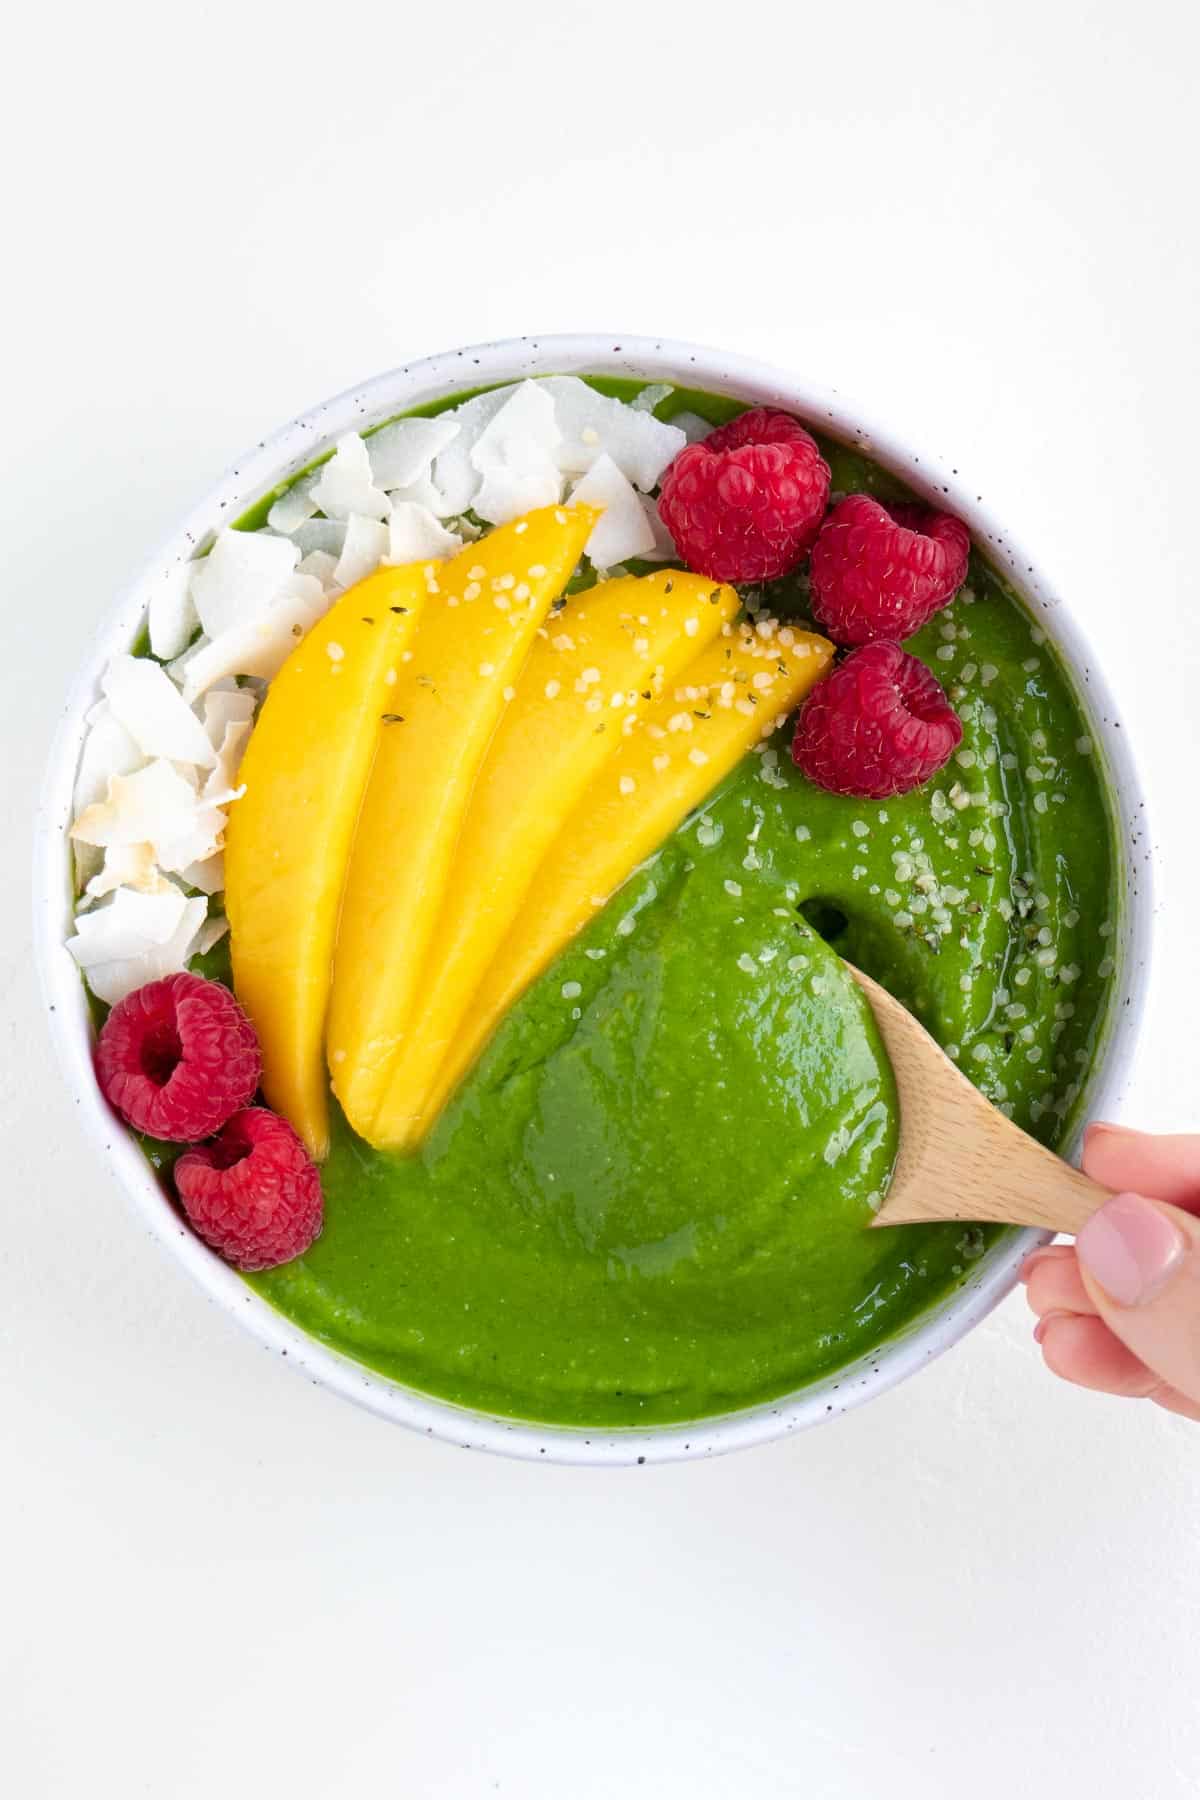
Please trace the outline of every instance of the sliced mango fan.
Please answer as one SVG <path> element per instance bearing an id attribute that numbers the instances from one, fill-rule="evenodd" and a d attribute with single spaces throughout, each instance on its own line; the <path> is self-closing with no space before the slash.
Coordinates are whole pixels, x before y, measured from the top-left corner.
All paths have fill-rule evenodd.
<path id="1" fill-rule="evenodd" d="M 70 948 L 96 997 L 110 1004 L 213 947 L 231 923 L 235 987 L 263 1042 L 265 1094 L 320 1158 L 328 1148 L 329 1084 L 354 1128 L 370 1142 L 402 1149 L 417 1144 L 512 1002 L 586 920 L 747 752 L 767 739 L 829 663 L 827 641 L 769 620 L 739 621 L 735 591 L 676 569 L 629 577 L 620 565 L 674 556 L 652 496 L 665 467 L 705 423 L 663 424 L 649 410 L 669 389 L 646 389 L 634 405 L 601 395 L 575 377 L 549 377 L 483 393 L 433 419 L 399 419 L 366 438 L 353 434 L 274 502 L 263 530 L 218 532 L 207 556 L 177 564 L 152 595 L 148 618 L 151 657 L 114 657 L 91 712 L 76 783 L 73 837 L 80 894 Z M 563 600 L 582 557 L 596 569 L 598 584 Z"/>

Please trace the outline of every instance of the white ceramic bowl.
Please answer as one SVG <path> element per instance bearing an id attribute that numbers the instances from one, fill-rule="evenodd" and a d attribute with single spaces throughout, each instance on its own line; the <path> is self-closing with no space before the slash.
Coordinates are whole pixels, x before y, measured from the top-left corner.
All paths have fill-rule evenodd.
<path id="1" fill-rule="evenodd" d="M 107 617 L 71 690 L 52 754 L 36 834 L 35 933 L 53 1035 L 85 1129 L 131 1198 L 142 1226 L 185 1266 L 214 1303 L 309 1376 L 393 1422 L 467 1447 L 571 1463 L 636 1464 L 714 1455 L 817 1424 L 886 1390 L 958 1341 L 1009 1292 L 1037 1233 L 1019 1233 L 991 1249 L 956 1293 L 885 1346 L 789 1397 L 721 1417 L 671 1427 L 609 1431 L 550 1427 L 491 1416 L 432 1399 L 384 1378 L 317 1342 L 271 1308 L 182 1224 L 136 1145 L 107 1109 L 93 1077 L 91 1028 L 82 984 L 63 943 L 70 930 L 71 878 L 66 832 L 85 712 L 97 696 L 100 673 L 113 653 L 129 648 L 139 630 L 153 586 L 179 558 L 189 558 L 215 529 L 332 445 L 340 435 L 460 390 L 546 373 L 592 372 L 688 385 L 788 409 L 867 453 L 929 499 L 958 513 L 1025 601 L 1069 667 L 1113 788 L 1123 884 L 1116 997 L 1087 1093 L 1089 1112 L 1111 1118 L 1117 1113 L 1140 1022 L 1151 933 L 1150 855 L 1142 795 L 1111 698 L 1080 630 L 1023 553 L 959 479 L 829 391 L 799 377 L 735 356 L 668 340 L 580 335 L 512 340 L 434 356 L 393 370 L 310 410 L 241 458 L 153 558 Z"/>

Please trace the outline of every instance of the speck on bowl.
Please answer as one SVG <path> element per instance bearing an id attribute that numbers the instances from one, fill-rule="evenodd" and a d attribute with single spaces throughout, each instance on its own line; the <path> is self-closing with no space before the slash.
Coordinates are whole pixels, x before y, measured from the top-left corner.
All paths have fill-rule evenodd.
<path id="1" fill-rule="evenodd" d="M 540 374 L 588 372 L 686 385 L 785 408 L 864 451 L 934 502 L 956 512 L 1034 614 L 1068 667 L 1106 765 L 1113 797 L 1122 887 L 1116 989 L 1086 1099 L 1093 1115 L 1115 1116 L 1135 1045 L 1146 983 L 1152 905 L 1150 855 L 1141 790 L 1111 697 L 1090 656 L 1086 638 L 1026 555 L 955 476 L 838 396 L 805 379 L 743 358 L 665 339 L 575 335 L 514 340 L 436 355 L 386 373 L 305 413 L 240 459 L 153 557 L 104 622 L 70 693 L 49 765 L 35 839 L 35 936 L 52 1032 L 85 1129 L 128 1192 L 141 1223 L 192 1275 L 210 1299 L 268 1347 L 329 1388 L 392 1421 L 465 1447 L 569 1463 L 633 1465 L 714 1455 L 800 1430 L 880 1394 L 959 1340 L 1012 1289 L 1022 1257 L 1039 1238 L 1033 1231 L 1010 1235 L 979 1260 L 966 1284 L 880 1349 L 790 1396 L 728 1415 L 665 1428 L 598 1431 L 525 1423 L 439 1402 L 376 1374 L 318 1343 L 270 1307 L 186 1229 L 133 1140 L 109 1113 L 93 1078 L 91 1021 L 78 971 L 64 946 L 72 915 L 68 829 L 73 782 L 88 708 L 98 696 L 100 675 L 110 656 L 132 646 L 155 586 L 178 560 L 190 558 L 219 526 L 334 444 L 340 435 L 461 390 Z"/>

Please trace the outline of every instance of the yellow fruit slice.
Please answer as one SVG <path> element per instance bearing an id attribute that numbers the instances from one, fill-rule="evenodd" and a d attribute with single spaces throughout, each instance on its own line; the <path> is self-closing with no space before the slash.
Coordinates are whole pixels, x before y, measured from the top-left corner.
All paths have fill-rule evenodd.
<path id="1" fill-rule="evenodd" d="M 744 623 L 728 638 L 719 638 L 685 668 L 676 687 L 660 700 L 601 768 L 552 843 L 529 888 L 529 899 L 478 989 L 466 1019 L 427 1096 L 424 1119 L 427 1128 L 520 994 L 642 861 L 652 853 L 761 738 L 768 736 L 824 672 L 834 648 L 826 639 L 796 630 L 764 639 Z"/>
<path id="2" fill-rule="evenodd" d="M 739 608 L 735 590 L 694 574 L 671 570 L 604 583 L 570 600 L 533 647 L 479 774 L 453 858 L 450 882 L 426 959 L 419 997 L 419 1021 L 396 1058 L 376 1121 L 380 1141 L 401 1148 L 418 1136 L 425 1097 L 487 969 L 516 921 L 536 870 L 591 777 L 615 754 L 625 735 Z"/>
<path id="3" fill-rule="evenodd" d="M 226 907 L 230 923 L 234 986 L 258 1033 L 263 1053 L 263 1088 L 268 1102 L 289 1120 L 317 1160 L 328 1150 L 328 1094 L 324 1056 L 324 1035 L 338 913 L 354 829 L 379 735 L 426 592 L 425 572 L 419 567 L 381 569 L 348 591 L 293 651 L 273 681 L 241 762 L 238 779 L 247 791 L 230 807 L 226 838 Z"/>
<path id="4" fill-rule="evenodd" d="M 346 884 L 335 959 L 327 1047 L 332 1085 L 352 1127 L 370 1143 L 381 1143 L 376 1122 L 393 1061 L 406 1040 L 433 930 L 445 898 L 451 860 L 471 790 L 490 740 L 539 626 L 571 577 L 597 516 L 593 508 L 544 508 L 497 529 L 441 567 L 389 708 L 398 719 L 385 727 L 363 804 Z"/>

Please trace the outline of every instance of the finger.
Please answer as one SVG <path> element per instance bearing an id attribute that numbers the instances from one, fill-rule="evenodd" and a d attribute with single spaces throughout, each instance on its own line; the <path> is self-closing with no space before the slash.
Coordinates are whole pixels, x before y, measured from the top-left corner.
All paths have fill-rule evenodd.
<path id="1" fill-rule="evenodd" d="M 1090 1126 L 1085 1136 L 1082 1163 L 1085 1173 L 1115 1192 L 1134 1191 L 1192 1212 L 1200 1212 L 1200 1134 L 1151 1135 L 1103 1123 Z"/>
<path id="2" fill-rule="evenodd" d="M 1164 1386 L 1162 1380 L 1113 1335 L 1099 1318 L 1060 1313 L 1043 1318 L 1035 1332 L 1047 1367 L 1056 1375 L 1079 1386 L 1124 1397 L 1145 1398 Z"/>
<path id="3" fill-rule="evenodd" d="M 1055 1311 L 1094 1316 L 1096 1308 L 1083 1282 L 1073 1247 L 1064 1247 L 1068 1251 L 1066 1257 L 1036 1262 L 1026 1284 L 1027 1301 L 1031 1309 L 1040 1316 Z"/>
<path id="4" fill-rule="evenodd" d="M 1044 1262 L 1049 1262 L 1074 1258 L 1074 1244 L 1057 1243 L 1041 1247 L 1031 1252 L 1024 1260 L 1019 1271 L 1019 1279 L 1027 1283 L 1034 1270 Z"/>
<path id="5" fill-rule="evenodd" d="M 1200 1401 L 1200 1219 L 1175 1207 L 1132 1193 L 1119 1193 L 1085 1222 L 1076 1239 L 1076 1252 L 1084 1284 L 1102 1320 L 1133 1356 L 1186 1398 Z"/>
<path id="6" fill-rule="evenodd" d="M 1150 1397 L 1157 1406 L 1190 1420 L 1200 1421 L 1200 1402 L 1189 1399 L 1172 1388 L 1165 1386 Z"/>

